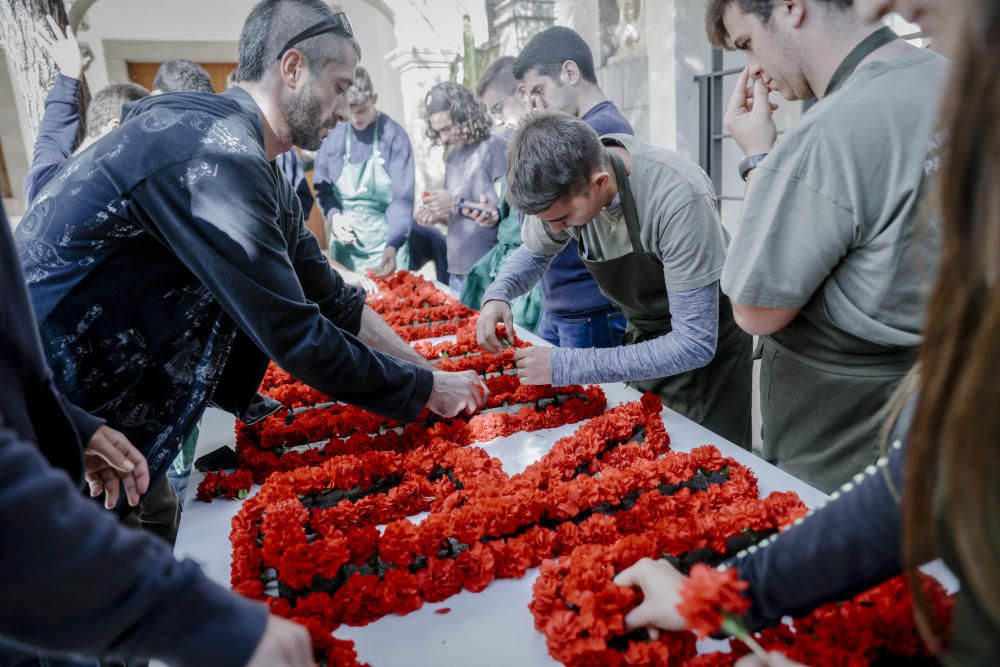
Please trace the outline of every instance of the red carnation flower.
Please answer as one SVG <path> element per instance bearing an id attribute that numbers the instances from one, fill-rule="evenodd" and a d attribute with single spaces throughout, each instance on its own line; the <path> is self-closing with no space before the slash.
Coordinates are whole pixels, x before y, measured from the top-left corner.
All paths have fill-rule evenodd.
<path id="1" fill-rule="evenodd" d="M 738 579 L 738 572 L 734 569 L 727 569 L 723 571 L 699 563 L 692 568 L 680 591 L 681 602 L 677 606 L 678 611 L 692 631 L 703 638 L 721 631 L 726 616 L 739 616 L 750 607 L 750 602 L 741 595 L 741 591 L 747 589 L 749 584 Z"/>

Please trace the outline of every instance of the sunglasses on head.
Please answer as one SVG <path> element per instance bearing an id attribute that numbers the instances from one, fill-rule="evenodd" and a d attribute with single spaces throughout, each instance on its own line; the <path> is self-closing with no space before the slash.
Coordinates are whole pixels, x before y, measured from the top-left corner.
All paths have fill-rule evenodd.
<path id="1" fill-rule="evenodd" d="M 279 61 L 286 52 L 292 48 L 298 43 L 312 37 L 327 33 L 337 33 L 350 38 L 354 37 L 352 26 L 345 12 L 338 12 L 332 16 L 323 20 L 316 24 L 302 31 L 291 38 L 278 53 L 277 58 Z"/>

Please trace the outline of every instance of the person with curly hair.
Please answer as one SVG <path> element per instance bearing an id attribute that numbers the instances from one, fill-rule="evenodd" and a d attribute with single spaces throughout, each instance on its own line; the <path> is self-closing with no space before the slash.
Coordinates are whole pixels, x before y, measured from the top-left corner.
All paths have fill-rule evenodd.
<path id="1" fill-rule="evenodd" d="M 466 275 L 473 265 L 497 243 L 499 184 L 504 175 L 506 142 L 504 137 L 492 133 L 493 122 L 484 104 L 475 98 L 471 91 L 457 83 L 443 82 L 434 86 L 425 98 L 424 113 L 427 123 L 426 136 L 436 145 L 446 145 L 447 151 L 444 187 L 426 193 L 416 214 L 416 221 L 425 227 L 441 221 L 447 224 L 447 256 L 450 288 L 461 294 Z M 465 202 L 477 208 L 462 207 Z"/>

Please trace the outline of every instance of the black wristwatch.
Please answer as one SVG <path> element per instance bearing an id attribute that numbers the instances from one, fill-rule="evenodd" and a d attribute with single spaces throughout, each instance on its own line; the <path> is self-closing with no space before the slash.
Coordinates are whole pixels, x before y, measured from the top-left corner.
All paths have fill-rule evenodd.
<path id="1" fill-rule="evenodd" d="M 738 163 L 738 169 L 740 177 L 746 183 L 750 171 L 754 169 L 767 157 L 768 153 L 763 153 L 745 157 Z"/>

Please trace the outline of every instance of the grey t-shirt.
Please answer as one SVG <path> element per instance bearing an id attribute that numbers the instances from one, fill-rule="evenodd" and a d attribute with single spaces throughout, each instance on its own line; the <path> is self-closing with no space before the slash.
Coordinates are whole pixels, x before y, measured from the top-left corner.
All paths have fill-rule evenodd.
<path id="1" fill-rule="evenodd" d="M 669 291 L 687 291 L 702 287 L 719 280 L 725 261 L 728 238 L 716 210 L 714 189 L 709 178 L 697 165 L 674 151 L 648 144 L 633 136 L 614 133 L 601 138 L 605 145 L 620 145 L 629 152 L 632 162 L 629 183 L 633 193 L 640 225 L 640 240 L 643 250 L 654 254 L 663 264 L 665 284 Z M 525 245 L 536 252 L 547 255 L 555 255 L 570 242 L 582 237 L 587 260 L 609 260 L 633 252 L 621 207 L 614 214 L 604 210 L 591 223 L 554 232 L 538 218 L 528 215 L 522 229 L 522 238 Z"/>
<path id="2" fill-rule="evenodd" d="M 813 341 L 842 337 L 841 332 L 884 346 L 906 348 L 920 343 L 926 295 L 936 268 L 939 239 L 936 221 L 925 213 L 924 198 L 939 163 L 937 152 L 944 138 L 932 133 L 947 69 L 947 60 L 928 50 L 920 50 L 893 60 L 871 62 L 859 68 L 837 91 L 820 101 L 800 119 L 754 172 L 722 278 L 722 290 L 737 304 L 774 308 L 801 308 L 801 314 L 789 327 Z"/>
<path id="3" fill-rule="evenodd" d="M 475 144 L 455 147 L 449 152 L 446 163 L 445 188 L 452 194 L 477 203 L 482 195 L 495 206 L 499 202 L 493 183 L 504 176 L 506 166 L 505 155 L 507 141 L 505 137 L 497 134 L 491 134 L 487 139 Z M 471 219 L 458 213 L 451 212 L 447 225 L 447 248 L 448 270 L 451 274 L 465 275 L 471 268 L 497 241 L 497 227 L 482 227 Z"/>

